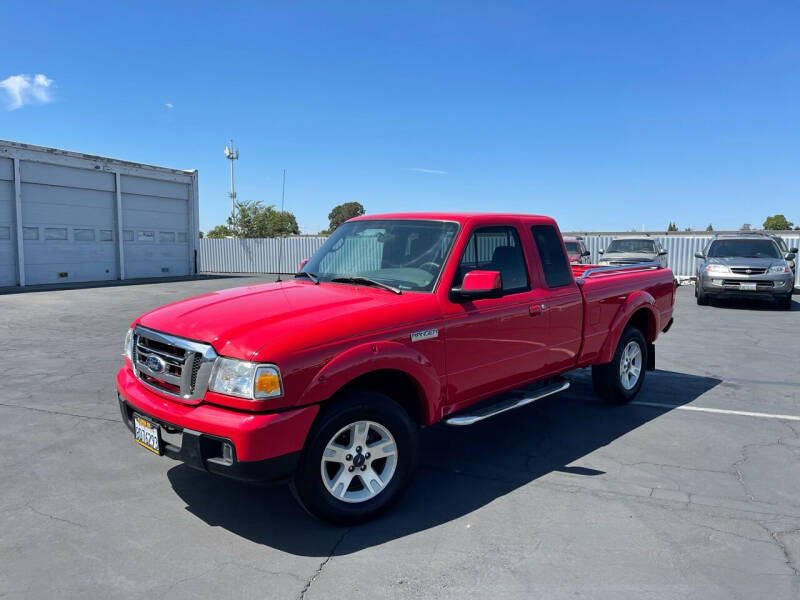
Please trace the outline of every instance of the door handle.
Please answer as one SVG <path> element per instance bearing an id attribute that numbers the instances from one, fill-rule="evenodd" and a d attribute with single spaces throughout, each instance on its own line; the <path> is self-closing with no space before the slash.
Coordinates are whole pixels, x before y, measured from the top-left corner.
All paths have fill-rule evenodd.
<path id="1" fill-rule="evenodd" d="M 544 303 L 540 303 L 536 304 L 529 305 L 529 312 L 530 316 L 537 316 L 543 313 L 547 309 L 547 305 Z"/>

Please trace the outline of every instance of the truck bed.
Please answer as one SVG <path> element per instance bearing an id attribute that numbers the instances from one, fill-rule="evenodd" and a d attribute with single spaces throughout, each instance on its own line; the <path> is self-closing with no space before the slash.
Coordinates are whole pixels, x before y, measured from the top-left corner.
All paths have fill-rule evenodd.
<path id="1" fill-rule="evenodd" d="M 632 312 L 650 307 L 652 318 L 647 321 L 646 339 L 652 343 L 669 324 L 672 318 L 675 289 L 675 279 L 671 270 L 649 263 L 645 265 L 634 265 L 623 267 L 602 267 L 595 265 L 572 265 L 573 274 L 584 297 L 584 342 L 577 366 L 585 366 L 608 358 L 609 349 L 608 342 L 617 338 Z"/>

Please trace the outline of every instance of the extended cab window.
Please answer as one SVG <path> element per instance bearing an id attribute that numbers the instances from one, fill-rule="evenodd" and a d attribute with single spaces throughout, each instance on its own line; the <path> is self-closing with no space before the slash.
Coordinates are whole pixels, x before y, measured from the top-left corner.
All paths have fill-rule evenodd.
<path id="1" fill-rule="evenodd" d="M 551 288 L 567 285 L 572 282 L 571 270 L 563 250 L 561 238 L 552 226 L 541 225 L 531 227 L 540 258 L 547 286 Z"/>
<path id="2" fill-rule="evenodd" d="M 454 287 L 460 286 L 464 276 L 468 272 L 475 270 L 500 271 L 504 294 L 515 293 L 530 289 L 526 265 L 518 234 L 514 227 L 499 226 L 482 228 L 475 230 L 470 238 L 460 261 L 453 284 Z"/>

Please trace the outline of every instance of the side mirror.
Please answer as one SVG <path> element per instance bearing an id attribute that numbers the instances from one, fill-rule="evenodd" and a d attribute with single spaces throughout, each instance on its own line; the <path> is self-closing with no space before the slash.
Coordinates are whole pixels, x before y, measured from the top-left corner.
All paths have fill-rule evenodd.
<path id="1" fill-rule="evenodd" d="M 498 297 L 502 291 L 502 278 L 499 271 L 486 271 L 474 270 L 465 274 L 461 287 L 451 289 L 451 296 L 456 300 L 467 301 L 484 298 Z"/>
<path id="2" fill-rule="evenodd" d="M 668 254 L 668 251 L 666 250 L 660 250 L 658 254 L 659 256 L 663 256 Z"/>
<path id="3" fill-rule="evenodd" d="M 302 271 L 302 270 L 306 265 L 309 261 L 309 259 L 307 258 L 305 258 L 301 260 L 298 271 Z"/>
<path id="4" fill-rule="evenodd" d="M 790 253 L 786 253 L 784 257 L 786 261 L 787 260 L 794 260 L 796 257 L 796 253 L 794 252 L 788 252 Z"/>
<path id="5" fill-rule="evenodd" d="M 600 254 L 604 254 L 604 249 L 599 249 L 598 252 Z"/>
<path id="6" fill-rule="evenodd" d="M 798 253 L 798 248 L 794 247 L 796 248 L 791 248 L 790 247 L 789 252 L 796 254 Z"/>
<path id="7" fill-rule="evenodd" d="M 699 259 L 705 259 L 705 254 L 702 252 L 695 252 L 694 256 Z"/>
<path id="8" fill-rule="evenodd" d="M 590 252 L 585 250 L 581 254 L 582 257 L 585 257 L 590 256 L 591 253 Z"/>

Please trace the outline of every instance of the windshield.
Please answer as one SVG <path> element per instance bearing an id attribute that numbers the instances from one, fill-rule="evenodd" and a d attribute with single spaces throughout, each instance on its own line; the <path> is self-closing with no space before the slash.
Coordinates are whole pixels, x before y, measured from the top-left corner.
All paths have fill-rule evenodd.
<path id="1" fill-rule="evenodd" d="M 580 251 L 579 246 L 577 242 L 570 241 L 566 241 L 565 244 L 566 249 L 569 254 L 576 254 L 580 253 Z"/>
<path id="2" fill-rule="evenodd" d="M 627 239 L 618 239 L 611 242 L 606 250 L 607 253 L 656 253 L 655 243 L 653 240 Z"/>
<path id="3" fill-rule="evenodd" d="M 717 240 L 712 243 L 708 252 L 708 257 L 771 258 L 780 258 L 780 254 L 775 243 L 770 240 L 762 239 L 758 240 Z"/>
<path id="4" fill-rule="evenodd" d="M 432 291 L 455 238 L 458 228 L 456 223 L 449 222 L 418 220 L 376 220 L 371 219 L 345 223 L 339 227 L 301 270 L 315 275 L 321 281 L 330 281 L 334 279 L 365 278 L 404 290 L 426 292 Z"/>

